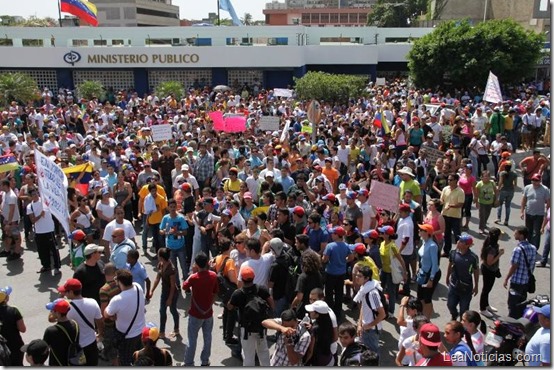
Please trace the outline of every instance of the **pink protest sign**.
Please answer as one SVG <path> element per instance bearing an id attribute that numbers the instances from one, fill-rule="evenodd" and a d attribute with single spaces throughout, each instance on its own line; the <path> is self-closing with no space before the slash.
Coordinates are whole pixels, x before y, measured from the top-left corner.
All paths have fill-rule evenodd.
<path id="1" fill-rule="evenodd" d="M 223 113 L 220 111 L 213 111 L 215 112 L 210 112 L 209 115 L 210 119 L 212 120 L 214 124 L 213 128 L 217 131 L 224 131 L 225 129 L 225 122 L 223 118 Z"/>
<path id="2" fill-rule="evenodd" d="M 246 130 L 246 117 L 242 116 L 233 116 L 229 117 L 225 117 L 225 132 L 242 132 Z"/>

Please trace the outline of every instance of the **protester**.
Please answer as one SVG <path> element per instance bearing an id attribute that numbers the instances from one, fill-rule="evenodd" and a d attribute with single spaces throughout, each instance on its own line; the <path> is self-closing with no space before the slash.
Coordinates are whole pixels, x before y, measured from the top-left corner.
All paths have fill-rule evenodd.
<path id="1" fill-rule="evenodd" d="M 25 333 L 27 329 L 22 315 L 18 308 L 8 304 L 12 292 L 12 288 L 8 286 L 0 289 L 0 324 L 0 335 L 5 338 L 7 347 L 10 351 L 9 357 L 11 366 L 23 366 L 23 353 L 19 349 L 24 343 L 21 336 L 21 333 Z"/>

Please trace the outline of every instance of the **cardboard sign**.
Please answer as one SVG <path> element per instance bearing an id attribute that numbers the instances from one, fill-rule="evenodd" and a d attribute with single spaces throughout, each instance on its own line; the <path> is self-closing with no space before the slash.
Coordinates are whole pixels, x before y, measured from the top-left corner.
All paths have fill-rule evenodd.
<path id="1" fill-rule="evenodd" d="M 396 213 L 398 212 L 399 201 L 400 197 L 400 188 L 395 186 L 373 180 L 372 179 L 369 198 L 368 203 L 376 208 L 380 208 Z"/>
<path id="2" fill-rule="evenodd" d="M 259 126 L 260 130 L 265 131 L 278 131 L 279 129 L 280 118 L 277 116 L 262 116 L 259 122 Z"/>
<path id="3" fill-rule="evenodd" d="M 173 139 L 172 130 L 172 125 L 168 124 L 164 124 L 160 125 L 154 125 L 150 127 L 152 132 L 152 136 L 154 141 L 162 141 L 169 140 Z"/>
<path id="4" fill-rule="evenodd" d="M 209 115 L 210 119 L 212 120 L 214 124 L 213 128 L 217 131 L 223 131 L 225 128 L 225 123 L 223 117 L 223 113 L 220 111 L 213 111 L 215 112 L 210 112 Z"/>
<path id="5" fill-rule="evenodd" d="M 279 97 L 291 98 L 293 94 L 293 90 L 281 88 L 275 88 L 274 91 L 274 96 Z"/>
<path id="6" fill-rule="evenodd" d="M 244 132 L 246 129 L 246 117 L 242 116 L 230 116 L 232 117 L 227 117 L 224 119 L 225 123 L 225 132 L 233 133 L 236 132 Z"/>
<path id="7" fill-rule="evenodd" d="M 445 153 L 437 149 L 428 147 L 421 147 L 419 150 L 424 149 L 427 154 L 427 158 L 429 165 L 434 166 L 438 158 L 444 158 L 445 154 Z"/>

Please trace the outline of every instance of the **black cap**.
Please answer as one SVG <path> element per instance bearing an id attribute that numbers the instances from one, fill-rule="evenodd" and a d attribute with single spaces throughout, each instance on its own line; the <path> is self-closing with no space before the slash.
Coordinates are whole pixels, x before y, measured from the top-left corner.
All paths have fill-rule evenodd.
<path id="1" fill-rule="evenodd" d="M 37 339 L 33 340 L 29 343 L 21 347 L 21 352 L 26 353 L 30 356 L 33 357 L 43 356 L 47 354 L 49 350 L 49 345 L 44 340 L 40 339 Z"/>

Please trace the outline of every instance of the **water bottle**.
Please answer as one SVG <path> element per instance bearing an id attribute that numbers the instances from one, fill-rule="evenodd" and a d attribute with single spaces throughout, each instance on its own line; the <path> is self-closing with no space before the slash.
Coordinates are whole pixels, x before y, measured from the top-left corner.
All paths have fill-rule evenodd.
<path id="1" fill-rule="evenodd" d="M 99 352 L 103 351 L 104 347 L 104 345 L 102 341 L 98 341 L 97 343 L 97 347 Z"/>
<path id="2" fill-rule="evenodd" d="M 310 313 L 306 313 L 304 317 L 301 322 L 301 325 L 305 326 L 305 325 L 310 323 L 311 321 L 309 314 Z"/>

